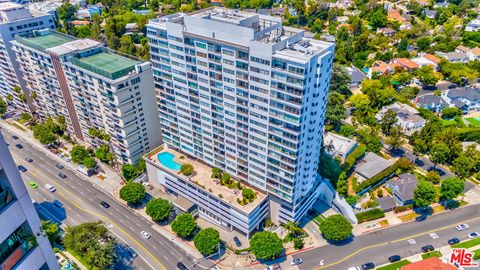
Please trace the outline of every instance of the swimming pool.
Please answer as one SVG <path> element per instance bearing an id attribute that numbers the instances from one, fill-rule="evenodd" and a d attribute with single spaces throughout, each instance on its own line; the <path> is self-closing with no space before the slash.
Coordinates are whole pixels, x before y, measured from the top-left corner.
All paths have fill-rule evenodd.
<path id="1" fill-rule="evenodd" d="M 168 152 L 161 152 L 163 153 L 159 153 L 157 157 L 161 164 L 165 166 L 170 169 L 179 171 L 181 167 L 181 165 L 174 161 L 174 155 Z"/>

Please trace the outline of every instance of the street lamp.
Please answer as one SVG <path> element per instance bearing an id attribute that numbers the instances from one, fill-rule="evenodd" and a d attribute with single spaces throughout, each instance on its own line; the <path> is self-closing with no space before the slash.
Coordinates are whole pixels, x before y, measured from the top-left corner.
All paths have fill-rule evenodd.
<path id="1" fill-rule="evenodd" d="M 213 246 L 212 247 L 218 246 L 217 247 L 217 252 L 214 253 L 204 258 L 202 258 L 195 262 L 194 260 L 194 262 L 189 268 L 191 267 L 196 268 L 196 264 L 197 266 L 201 261 L 206 260 L 207 260 L 211 257 L 217 254 L 220 254 L 220 251 L 221 243 L 219 243 Z"/>

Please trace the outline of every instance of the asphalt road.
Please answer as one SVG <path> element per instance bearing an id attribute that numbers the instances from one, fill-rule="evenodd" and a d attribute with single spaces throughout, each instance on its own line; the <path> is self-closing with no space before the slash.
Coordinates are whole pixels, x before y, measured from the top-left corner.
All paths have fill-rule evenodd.
<path id="1" fill-rule="evenodd" d="M 120 243 L 126 243 L 136 251 L 139 256 L 133 260 L 129 255 L 122 258 L 125 263 L 117 269 L 137 269 L 142 270 L 153 269 L 157 270 L 164 269 L 176 269 L 177 262 L 181 261 L 188 265 L 192 265 L 193 261 L 184 251 L 173 242 L 152 229 L 153 222 L 128 210 L 125 206 L 119 203 L 108 195 L 97 189 L 90 183 L 79 177 L 76 172 L 66 167 L 61 170 L 55 167 L 56 162 L 49 154 L 34 147 L 21 139 L 14 140 L 8 130 L 1 129 L 17 164 L 23 165 L 29 170 L 21 174 L 31 196 L 37 203 L 37 208 L 41 214 L 48 215 L 52 219 L 70 225 L 78 224 L 84 222 L 101 220 L 118 239 Z M 144 230 L 148 231 L 153 237 L 147 240 L 142 238 L 139 233 Z M 52 194 L 43 187 L 47 183 L 52 185 L 58 190 Z M 40 186 L 36 189 L 28 188 L 28 181 L 35 181 Z M 55 198 L 65 205 L 61 208 L 54 206 L 52 202 Z M 112 207 L 105 209 L 99 204 L 102 200 L 109 203 Z M 61 172 L 68 176 L 63 180 L 57 175 Z M 35 161 L 28 163 L 25 159 L 27 155 Z M 20 142 L 24 148 L 20 149 L 14 146 Z M 128 254 L 126 251 L 121 254 Z"/>
<path id="2" fill-rule="evenodd" d="M 293 256 L 301 258 L 304 262 L 298 267 L 301 269 L 332 269 L 345 270 L 354 265 L 359 266 L 364 263 L 368 262 L 372 262 L 377 265 L 381 265 L 388 262 L 387 258 L 392 255 L 399 255 L 403 258 L 416 254 L 421 253 L 421 247 L 428 244 L 432 244 L 436 249 L 448 245 L 447 241 L 452 238 L 457 237 L 462 241 L 468 239 L 467 234 L 474 231 L 480 232 L 480 205 L 472 205 L 430 217 L 426 220 L 420 223 L 412 222 L 388 228 L 356 237 L 349 243 L 342 245 L 329 245 L 304 252 Z M 461 223 L 467 223 L 470 227 L 468 230 L 459 232 L 454 227 Z M 408 239 L 414 239 L 415 244 L 409 244 Z M 431 233 L 437 234 L 431 236 Z"/>

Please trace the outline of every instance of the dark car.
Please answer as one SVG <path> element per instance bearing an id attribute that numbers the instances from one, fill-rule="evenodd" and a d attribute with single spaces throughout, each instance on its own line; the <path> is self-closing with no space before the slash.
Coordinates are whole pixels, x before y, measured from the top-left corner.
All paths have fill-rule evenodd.
<path id="1" fill-rule="evenodd" d="M 63 169 L 64 167 L 61 163 L 57 163 L 55 166 L 59 169 Z"/>
<path id="2" fill-rule="evenodd" d="M 375 264 L 371 262 L 367 263 L 366 263 L 361 266 L 361 269 L 364 270 L 374 269 L 375 268 Z"/>
<path id="3" fill-rule="evenodd" d="M 392 263 L 396 262 L 401 260 L 401 256 L 397 255 L 392 255 L 394 256 L 390 256 L 388 259 L 389 262 Z"/>
<path id="4" fill-rule="evenodd" d="M 416 223 L 417 222 L 421 222 L 427 219 L 426 218 L 425 216 L 419 216 L 415 218 Z"/>
<path id="5" fill-rule="evenodd" d="M 18 149 L 22 149 L 23 147 L 21 144 L 17 144 L 15 145 Z"/>
<path id="6" fill-rule="evenodd" d="M 450 85 L 449 84 L 448 89 L 450 89 L 457 88 L 458 86 L 458 85 L 454 83 Z"/>
<path id="7" fill-rule="evenodd" d="M 127 249 L 128 253 L 133 257 L 131 258 L 136 258 L 138 255 L 133 248 L 129 247 Z"/>
<path id="8" fill-rule="evenodd" d="M 12 135 L 12 138 L 16 140 L 20 138 L 19 137 L 15 135 Z"/>
<path id="9" fill-rule="evenodd" d="M 58 200 L 55 199 L 53 202 L 54 205 L 60 208 L 63 207 L 63 203 L 62 203 Z"/>
<path id="10" fill-rule="evenodd" d="M 182 262 L 178 262 L 177 264 L 177 268 L 181 270 L 188 270 L 188 267 L 184 264 Z"/>
<path id="11" fill-rule="evenodd" d="M 25 160 L 30 163 L 33 162 L 33 159 L 27 156 L 26 158 L 25 156 Z"/>
<path id="12" fill-rule="evenodd" d="M 233 240 L 236 246 L 239 247 L 242 245 L 242 244 L 238 237 L 234 236 L 236 237 L 233 237 Z"/>
<path id="13" fill-rule="evenodd" d="M 423 253 L 427 253 L 433 251 L 434 249 L 435 248 L 431 245 L 425 245 L 427 246 L 423 246 L 421 249 Z"/>
<path id="14" fill-rule="evenodd" d="M 59 173 L 58 176 L 63 179 L 67 178 L 67 176 L 65 174 L 61 173 Z"/>
<path id="15" fill-rule="evenodd" d="M 107 202 L 103 201 L 101 201 L 100 204 L 105 208 L 109 208 L 110 206 Z"/>
<path id="16" fill-rule="evenodd" d="M 460 243 L 460 239 L 458 238 L 453 238 L 449 240 L 448 239 L 448 244 L 450 245 L 454 245 Z"/>
<path id="17" fill-rule="evenodd" d="M 18 167 L 19 171 L 24 172 L 28 171 L 27 170 L 27 168 L 21 165 L 18 165 Z"/>

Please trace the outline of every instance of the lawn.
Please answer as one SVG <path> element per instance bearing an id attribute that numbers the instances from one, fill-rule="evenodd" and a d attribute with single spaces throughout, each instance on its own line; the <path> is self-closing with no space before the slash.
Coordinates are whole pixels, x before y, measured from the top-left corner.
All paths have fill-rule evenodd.
<path id="1" fill-rule="evenodd" d="M 480 126 L 480 119 L 476 117 L 468 117 L 470 118 L 465 118 L 466 121 L 475 126 Z"/>
<path id="2" fill-rule="evenodd" d="M 479 260 L 480 258 L 480 249 L 475 250 L 473 251 L 474 253 L 474 260 Z"/>
<path id="3" fill-rule="evenodd" d="M 480 238 L 477 238 L 463 242 L 460 243 L 452 246 L 454 248 L 470 248 L 475 246 L 480 245 Z"/>
<path id="4" fill-rule="evenodd" d="M 100 269 L 96 267 L 91 265 L 87 262 L 86 262 L 84 258 L 72 252 L 67 250 L 71 255 L 75 257 L 78 261 L 88 269 L 91 270 L 100 270 Z"/>
<path id="5" fill-rule="evenodd" d="M 423 254 L 422 255 L 422 259 L 427 259 L 431 257 L 442 257 L 442 255 L 440 251 L 438 251 L 434 250 L 434 251 Z"/>
<path id="6" fill-rule="evenodd" d="M 409 221 L 414 219 L 419 216 L 420 216 L 420 215 L 414 212 L 400 216 L 397 217 L 403 222 Z"/>
<path id="7" fill-rule="evenodd" d="M 401 268 L 403 266 L 411 263 L 410 261 L 406 260 L 401 260 L 401 261 L 381 267 L 377 268 L 377 270 L 397 270 Z"/>

